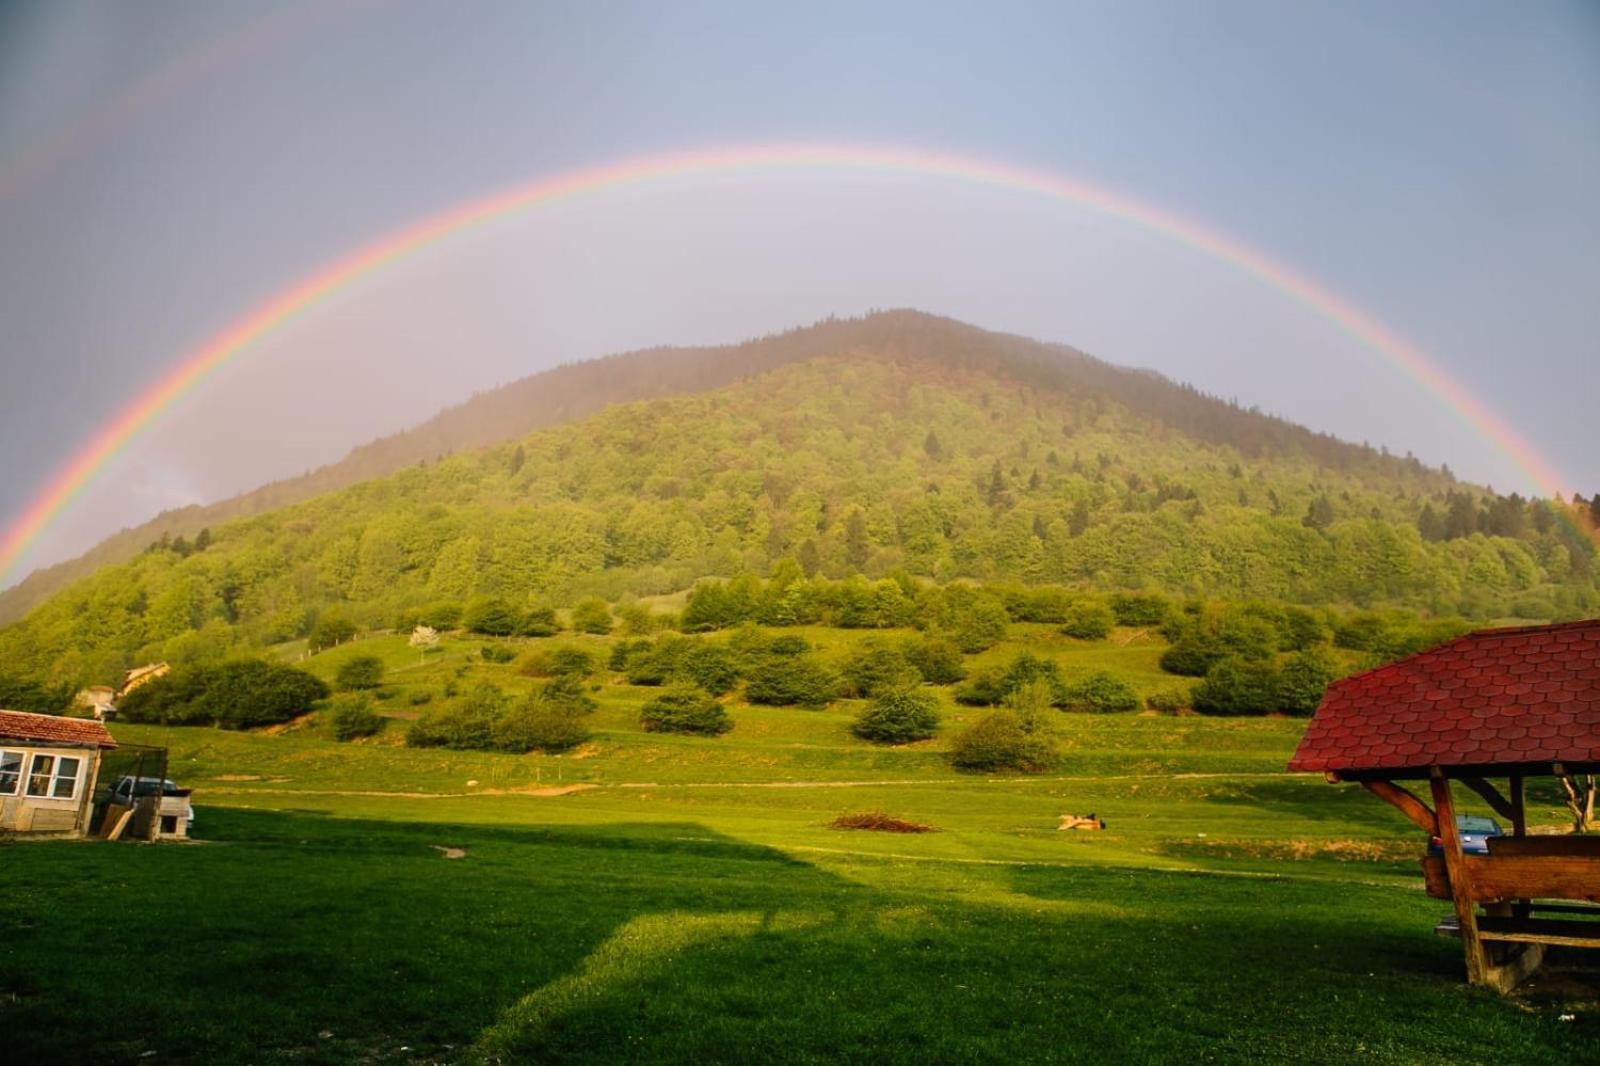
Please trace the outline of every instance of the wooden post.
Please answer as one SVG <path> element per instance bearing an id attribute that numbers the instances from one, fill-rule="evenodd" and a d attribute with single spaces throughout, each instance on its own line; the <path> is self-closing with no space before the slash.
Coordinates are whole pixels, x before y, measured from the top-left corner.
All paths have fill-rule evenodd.
<path id="1" fill-rule="evenodd" d="M 1512 811 L 1512 817 L 1513 835 L 1520 838 L 1525 836 L 1527 823 L 1526 814 L 1524 779 L 1521 774 L 1513 774 L 1509 777 L 1508 786 Z"/>
<path id="2" fill-rule="evenodd" d="M 1440 767 L 1434 766 L 1429 773 L 1439 834 L 1464 949 L 1468 980 L 1471 985 L 1482 985 L 1488 982 L 1488 960 L 1479 932 L 1475 908 L 1455 817 L 1451 786 Z"/>

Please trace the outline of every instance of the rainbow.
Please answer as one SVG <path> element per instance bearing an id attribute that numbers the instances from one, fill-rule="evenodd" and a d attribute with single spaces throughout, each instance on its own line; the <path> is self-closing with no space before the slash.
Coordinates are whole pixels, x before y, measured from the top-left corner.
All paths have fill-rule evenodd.
<path id="1" fill-rule="evenodd" d="M 1332 291 L 1221 232 L 1129 196 L 1070 177 L 997 162 L 921 150 L 828 144 L 778 144 L 728 147 L 657 155 L 567 172 L 463 203 L 381 238 L 292 285 L 179 360 L 174 367 L 103 425 L 56 473 L 7 528 L 0 543 L 0 583 L 104 466 L 175 402 L 253 344 L 370 275 L 458 235 L 566 198 L 616 187 L 686 176 L 805 169 L 844 169 L 938 177 L 1007 189 L 1077 206 L 1136 225 L 1238 269 L 1327 320 L 1419 382 L 1476 431 L 1499 447 L 1543 490 L 1555 496 L 1565 488 L 1553 469 L 1500 417 L 1418 348 Z"/>

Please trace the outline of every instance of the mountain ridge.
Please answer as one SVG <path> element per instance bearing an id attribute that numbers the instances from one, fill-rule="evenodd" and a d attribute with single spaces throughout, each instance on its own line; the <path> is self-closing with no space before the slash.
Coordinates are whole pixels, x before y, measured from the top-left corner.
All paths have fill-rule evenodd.
<path id="1" fill-rule="evenodd" d="M 1597 605 L 1593 545 L 1558 521 L 1556 504 L 1488 495 L 1418 462 L 1328 438 L 1149 375 L 1123 371 L 1088 357 L 923 316 L 886 316 L 840 324 L 831 353 L 768 368 L 713 359 L 711 369 L 736 379 L 717 388 L 620 404 L 513 439 L 417 464 L 216 528 L 199 542 L 163 542 L 76 582 L 0 633 L 0 655 L 26 672 L 67 682 L 110 676 L 136 661 L 199 659 L 292 641 L 330 610 L 377 629 L 423 606 L 495 595 L 530 607 L 678 592 L 703 577 L 765 576 L 778 566 L 820 577 L 1012 583 L 1359 608 L 1392 605 L 1485 618 L 1568 616 Z"/>
<path id="2" fill-rule="evenodd" d="M 109 536 L 78 557 L 35 570 L 11 588 L 0 591 L 0 626 L 16 620 L 57 590 L 105 565 L 122 562 L 161 539 L 193 538 L 204 529 L 237 518 L 259 514 L 447 454 L 488 446 L 593 413 L 613 404 L 695 392 L 851 347 L 886 349 L 929 345 L 932 338 L 983 338 L 985 344 L 999 343 L 1018 365 L 1072 370 L 1081 385 L 1104 390 L 1120 381 L 1150 383 L 1155 391 L 1148 399 L 1168 415 L 1184 404 L 1246 412 L 1263 420 L 1269 437 L 1300 442 L 1333 456 L 1373 450 L 1210 395 L 1147 368 L 1122 368 L 1063 344 L 994 331 L 912 309 L 873 312 L 859 318 L 834 318 L 732 344 L 646 348 L 562 364 L 474 394 L 415 425 L 352 448 L 343 458 L 297 476 L 279 479 L 216 502 L 173 509 Z M 1190 416 L 1185 429 L 1205 435 L 1204 420 Z"/>

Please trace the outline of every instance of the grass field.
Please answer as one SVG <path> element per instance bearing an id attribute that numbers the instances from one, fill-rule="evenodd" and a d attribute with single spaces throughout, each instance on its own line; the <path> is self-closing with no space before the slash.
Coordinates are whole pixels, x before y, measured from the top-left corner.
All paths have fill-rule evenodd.
<path id="1" fill-rule="evenodd" d="M 1480 1063 L 1596 1061 L 1600 1016 L 1593 999 L 1501 998 L 1463 987 L 1459 947 L 1430 933 L 1446 906 L 1422 895 L 1415 861 L 1423 844 L 1407 821 L 1358 791 L 1280 772 L 1304 724 L 1289 720 L 1060 715 L 1061 770 L 1046 776 L 989 778 L 951 772 L 939 739 L 901 749 L 876 749 L 849 736 L 850 703 L 819 711 L 732 705 L 735 730 L 716 740 L 639 733 L 634 721 L 647 691 L 603 684 L 593 743 L 562 758 L 410 749 L 397 744 L 403 721 L 368 741 L 338 745 L 319 726 L 264 734 L 117 725 L 118 739 L 170 747 L 173 776 L 196 789 L 198 844 L 143 846 L 80 842 L 17 842 L 0 849 L 0 1027 L 10 1061 L 300 1062 L 549 1061 L 1252 1061 Z M 317 655 L 307 665 L 330 676 L 344 656 L 378 652 L 389 664 L 393 714 L 412 713 L 408 692 L 486 676 L 516 686 L 511 668 L 482 663 L 470 641 L 424 660 L 393 637 Z M 1070 667 L 1108 662 L 1145 688 L 1171 683 L 1154 667 L 1157 647 L 1060 641 L 1048 649 Z M 878 810 L 939 828 L 919 836 L 833 830 L 827 824 L 841 813 Z M 1095 811 L 1109 823 L 1104 833 L 1057 832 L 1058 815 Z M 1536 794 L 1536 818 L 1558 823 L 1554 794 Z"/>

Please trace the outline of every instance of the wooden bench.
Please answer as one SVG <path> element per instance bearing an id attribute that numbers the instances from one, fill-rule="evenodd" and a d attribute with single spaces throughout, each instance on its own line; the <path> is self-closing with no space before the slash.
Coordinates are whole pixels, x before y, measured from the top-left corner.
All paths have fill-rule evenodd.
<path id="1" fill-rule="evenodd" d="M 1481 916 L 1477 919 L 1480 939 L 1489 942 L 1539 944 L 1589 948 L 1600 948 L 1600 921 L 1507 916 Z M 1460 937 L 1459 919 L 1453 914 L 1441 920 L 1434 928 L 1438 935 Z"/>
<path id="2" fill-rule="evenodd" d="M 1461 858 L 1473 901 L 1483 903 L 1507 900 L 1548 898 L 1600 903 L 1600 837 L 1563 837 L 1512 837 L 1490 838 L 1488 855 L 1470 854 Z M 1454 898 L 1443 855 L 1429 855 L 1421 861 L 1428 895 L 1442 899 Z"/>

